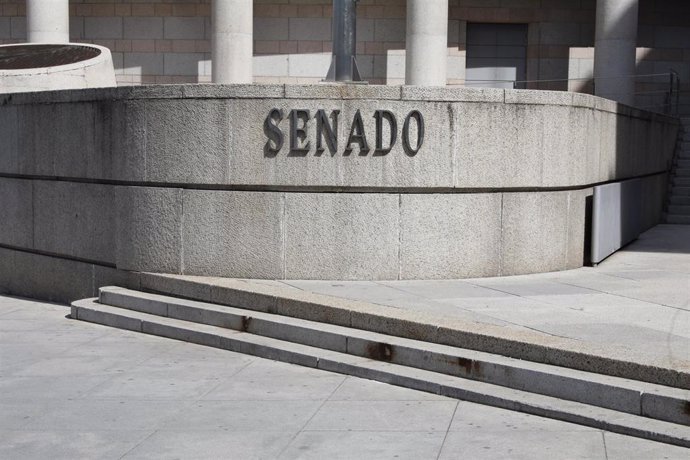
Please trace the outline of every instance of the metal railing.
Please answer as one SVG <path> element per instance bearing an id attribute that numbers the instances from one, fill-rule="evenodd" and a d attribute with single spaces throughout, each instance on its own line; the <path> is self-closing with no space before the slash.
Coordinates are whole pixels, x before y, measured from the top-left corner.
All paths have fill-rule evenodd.
<path id="1" fill-rule="evenodd" d="M 629 78 L 635 79 L 638 90 L 634 92 L 638 108 L 659 112 L 671 115 L 678 116 L 681 108 L 690 104 L 681 102 L 681 94 L 690 96 L 690 90 L 682 90 L 679 74 L 671 68 L 669 72 L 663 73 L 641 74 L 618 77 L 601 77 L 596 79 L 589 77 L 554 79 L 526 80 L 503 80 L 497 79 L 491 80 L 487 79 L 481 80 L 465 80 L 465 86 L 479 86 L 501 84 L 506 87 L 512 86 L 513 89 L 534 89 L 569 90 L 571 82 L 582 82 L 581 86 L 576 92 L 595 94 L 596 80 Z"/>

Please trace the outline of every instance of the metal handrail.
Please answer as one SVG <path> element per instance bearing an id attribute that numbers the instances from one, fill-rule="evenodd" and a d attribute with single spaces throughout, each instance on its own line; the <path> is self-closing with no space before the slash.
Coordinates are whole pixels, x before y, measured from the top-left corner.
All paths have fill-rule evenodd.
<path id="1" fill-rule="evenodd" d="M 494 80 L 497 81 L 512 81 L 516 85 L 519 83 L 530 83 L 551 82 L 584 81 L 606 80 L 609 79 L 634 78 L 661 77 L 666 77 L 669 75 L 669 71 L 664 73 L 644 74 L 629 75 L 609 77 L 580 77 L 576 78 L 554 79 L 532 80 Z"/>
<path id="2" fill-rule="evenodd" d="M 519 84 L 529 84 L 552 83 L 576 81 L 581 81 L 592 82 L 593 87 L 597 80 L 601 80 L 627 78 L 637 79 L 663 77 L 668 77 L 668 82 L 666 88 L 657 90 L 653 89 L 635 92 L 634 95 L 648 96 L 653 95 L 665 95 L 663 104 L 641 106 L 638 108 L 656 108 L 663 107 L 665 113 L 677 116 L 679 112 L 679 107 L 689 105 L 680 103 L 680 94 L 687 91 L 681 91 L 681 84 L 678 72 L 673 69 L 669 69 L 669 72 L 661 73 L 640 74 L 623 76 L 609 77 L 586 77 L 555 79 L 527 80 L 485 79 L 464 79 L 465 83 L 512 83 L 515 90 Z M 659 85 L 663 82 L 656 81 L 642 82 L 652 85 Z"/>

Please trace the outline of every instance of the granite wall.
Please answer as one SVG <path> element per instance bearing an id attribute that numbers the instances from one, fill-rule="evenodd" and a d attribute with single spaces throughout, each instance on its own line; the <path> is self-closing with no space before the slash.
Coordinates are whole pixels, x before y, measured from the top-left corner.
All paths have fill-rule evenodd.
<path id="1" fill-rule="evenodd" d="M 283 85 L 218 86 L 175 85 L 0 95 L 0 246 L 18 258 L 54 258 L 91 267 L 89 283 L 95 283 L 96 269 L 125 277 L 123 270 L 234 277 L 286 279 L 402 279 L 495 276 L 560 270 L 582 266 L 587 256 L 588 208 L 593 185 L 637 177 L 645 182 L 644 225 L 651 226 L 660 220 L 666 179 L 678 131 L 677 120 L 584 94 L 523 90 L 423 88 L 393 86 Z M 18 273 L 9 263 L 0 264 L 0 286 L 12 285 Z"/>

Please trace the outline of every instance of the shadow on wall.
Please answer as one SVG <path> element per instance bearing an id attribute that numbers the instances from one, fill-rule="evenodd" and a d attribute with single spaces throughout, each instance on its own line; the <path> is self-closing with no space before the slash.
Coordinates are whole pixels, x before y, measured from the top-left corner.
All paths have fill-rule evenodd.
<path id="1" fill-rule="evenodd" d="M 643 141 L 643 126 L 639 116 L 650 116 L 645 113 L 637 113 L 634 109 L 629 123 L 616 123 L 619 119 L 614 121 L 612 128 L 615 135 L 615 160 L 608 167 L 613 168 L 616 177 L 629 178 L 640 177 L 640 171 L 658 171 L 658 174 L 645 177 L 640 181 L 640 189 L 622 193 L 620 206 L 621 240 L 631 231 L 641 233 L 658 224 L 662 218 L 667 189 L 668 172 L 671 167 L 672 156 L 667 155 L 675 149 L 677 130 L 667 129 L 656 136 L 647 136 L 646 142 Z M 606 126 L 602 126 L 602 133 L 605 134 Z M 628 14 L 636 14 L 632 9 Z M 638 226 L 637 230 L 628 227 Z M 612 25 L 614 31 L 617 25 Z"/>

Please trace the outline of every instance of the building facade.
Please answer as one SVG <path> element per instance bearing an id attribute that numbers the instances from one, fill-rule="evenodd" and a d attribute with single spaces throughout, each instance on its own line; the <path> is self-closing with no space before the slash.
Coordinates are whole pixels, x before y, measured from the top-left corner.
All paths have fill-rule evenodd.
<path id="1" fill-rule="evenodd" d="M 242 8 L 252 7 L 248 32 L 252 34 L 252 81 L 260 83 L 314 83 L 324 79 L 331 61 L 332 39 L 332 0 L 326 0 L 199 0 L 160 1 L 116 0 L 52 0 L 48 1 L 0 0 L 0 44 L 27 41 L 27 2 L 48 11 L 49 21 L 56 22 L 58 5 L 68 3 L 69 41 L 103 45 L 111 50 L 118 83 L 122 85 L 164 83 L 204 83 L 212 81 L 213 7 L 220 5 L 216 15 L 230 15 L 229 21 L 236 21 Z M 447 23 L 446 64 L 447 85 L 492 86 L 593 92 L 594 63 L 597 22 L 597 2 L 593 0 L 448 0 L 447 15 L 434 15 L 436 1 L 422 1 L 418 19 L 408 17 L 408 6 L 406 0 L 359 0 L 357 4 L 357 61 L 363 79 L 373 84 L 403 84 L 405 80 L 407 29 L 413 21 L 426 21 L 433 31 L 444 27 L 433 23 L 439 17 Z M 681 84 L 681 91 L 687 90 L 690 79 L 690 3 L 679 0 L 658 0 L 620 1 L 602 0 L 599 2 L 638 7 L 637 20 L 625 25 L 618 17 L 609 34 L 615 43 L 620 37 L 615 34 L 633 35 L 636 49 L 634 60 L 624 68 L 634 76 L 635 105 L 657 111 L 664 105 L 671 72 L 675 72 Z M 614 50 L 606 59 L 608 69 L 620 53 Z"/>

